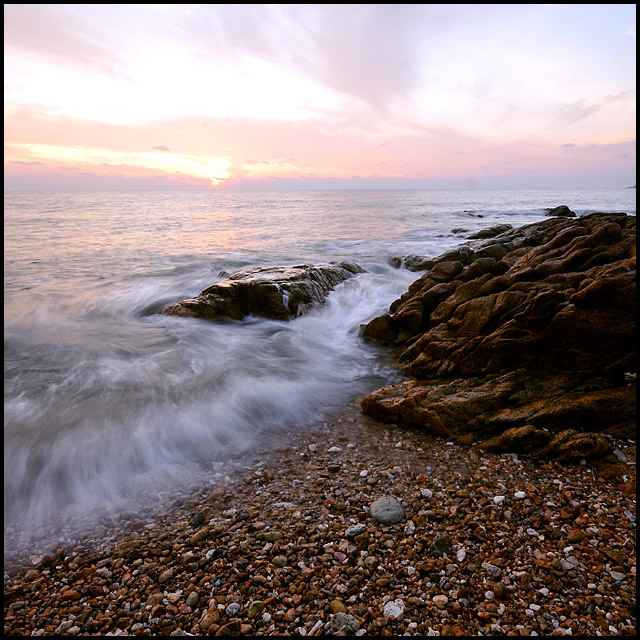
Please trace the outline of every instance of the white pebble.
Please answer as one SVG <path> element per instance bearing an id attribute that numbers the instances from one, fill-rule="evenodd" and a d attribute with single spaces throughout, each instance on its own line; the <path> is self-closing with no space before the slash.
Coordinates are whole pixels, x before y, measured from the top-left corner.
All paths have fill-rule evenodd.
<path id="1" fill-rule="evenodd" d="M 466 551 L 463 547 L 457 551 L 456 556 L 458 562 L 463 562 L 466 557 Z"/>
<path id="2" fill-rule="evenodd" d="M 521 491 L 517 491 L 514 495 L 515 498 L 520 500 L 525 498 L 526 496 L 525 492 Z"/>
<path id="3" fill-rule="evenodd" d="M 389 617 L 394 619 L 399 618 L 403 614 L 405 606 L 403 601 L 401 599 L 397 599 L 394 601 L 390 601 L 385 604 L 384 611 L 384 616 Z"/>
<path id="4" fill-rule="evenodd" d="M 322 620 L 318 620 L 314 625 L 311 630 L 310 629 L 309 635 L 314 635 L 316 631 L 324 625 L 324 623 Z"/>
<path id="5" fill-rule="evenodd" d="M 437 595 L 433 596 L 432 601 L 437 607 L 444 607 L 448 602 L 448 597 L 444 595 Z"/>
<path id="6" fill-rule="evenodd" d="M 493 500 L 496 505 L 498 505 L 505 501 L 505 496 L 499 495 L 498 496 L 494 496 Z"/>

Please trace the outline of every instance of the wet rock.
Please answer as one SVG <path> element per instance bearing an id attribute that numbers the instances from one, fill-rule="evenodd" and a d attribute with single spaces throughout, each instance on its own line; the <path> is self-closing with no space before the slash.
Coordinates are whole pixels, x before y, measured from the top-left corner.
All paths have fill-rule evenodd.
<path id="1" fill-rule="evenodd" d="M 509 224 L 502 224 L 493 226 L 470 235 L 468 239 L 484 239 L 493 238 L 513 228 L 513 226 Z"/>
<path id="2" fill-rule="evenodd" d="M 561 205 L 554 208 L 546 209 L 547 213 L 546 215 L 549 216 L 574 217 L 577 215 L 570 208 L 565 205 Z"/>
<path id="3" fill-rule="evenodd" d="M 567 462 L 607 456 L 611 450 L 605 439 L 590 432 L 632 437 L 635 432 L 635 389 L 627 383 L 626 373 L 635 367 L 635 217 L 619 214 L 592 214 L 574 219 L 559 216 L 517 229 L 506 230 L 488 243 L 473 243 L 464 254 L 444 254 L 390 306 L 389 312 L 364 326 L 363 336 L 396 348 L 400 364 L 406 374 L 416 379 L 377 389 L 360 402 L 364 413 L 377 420 L 423 430 L 435 436 L 462 441 L 481 440 L 486 450 L 520 452 Z"/>
<path id="4" fill-rule="evenodd" d="M 212 319 L 223 317 L 239 320 L 251 315 L 281 320 L 288 320 L 304 313 L 316 305 L 324 303 L 327 294 L 339 284 L 347 279 L 365 271 L 355 263 L 343 262 L 318 266 L 302 265 L 286 268 L 259 268 L 233 274 L 226 280 L 212 285 L 193 298 L 169 305 L 162 310 L 161 314 Z"/>

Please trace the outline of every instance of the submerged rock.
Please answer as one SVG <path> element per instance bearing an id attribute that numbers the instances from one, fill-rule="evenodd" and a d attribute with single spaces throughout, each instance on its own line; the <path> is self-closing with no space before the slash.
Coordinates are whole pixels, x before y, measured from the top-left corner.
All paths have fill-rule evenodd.
<path id="1" fill-rule="evenodd" d="M 400 365 L 413 380 L 379 389 L 362 400 L 362 411 L 378 420 L 424 429 L 435 435 L 465 441 L 488 440 L 493 450 L 513 450 L 566 460 L 602 456 L 609 451 L 605 438 L 577 437 L 578 432 L 604 432 L 632 438 L 635 428 L 635 388 L 629 385 L 629 372 L 635 371 L 636 332 L 635 319 L 635 217 L 619 214 L 592 214 L 575 219 L 558 217 L 504 232 L 484 243 L 475 242 L 433 260 L 429 268 L 388 311 L 364 326 L 363 336 L 396 348 Z"/>
<path id="2" fill-rule="evenodd" d="M 355 275 L 366 272 L 359 266 L 349 261 L 318 266 L 302 265 L 290 267 L 260 268 L 234 273 L 225 280 L 212 285 L 201 292 L 198 296 L 169 305 L 162 310 L 161 314 L 211 319 L 222 317 L 240 320 L 249 315 L 281 320 L 286 320 L 301 315 L 316 305 L 324 303 L 327 295 L 335 286 Z"/>

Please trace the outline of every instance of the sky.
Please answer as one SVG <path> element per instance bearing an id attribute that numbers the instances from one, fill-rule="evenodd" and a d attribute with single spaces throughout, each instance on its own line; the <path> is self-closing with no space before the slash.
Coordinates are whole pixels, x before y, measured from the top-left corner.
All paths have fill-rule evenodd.
<path id="1" fill-rule="evenodd" d="M 623 188 L 635 184 L 635 4 L 424 4 L 261 4 L 144 4 L 4 4 L 5 190 L 142 190 L 384 188 Z"/>

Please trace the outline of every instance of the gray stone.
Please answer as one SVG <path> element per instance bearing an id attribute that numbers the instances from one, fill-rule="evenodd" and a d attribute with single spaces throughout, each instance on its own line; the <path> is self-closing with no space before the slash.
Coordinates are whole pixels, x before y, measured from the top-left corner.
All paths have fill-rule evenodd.
<path id="1" fill-rule="evenodd" d="M 435 539 L 431 545 L 431 551 L 434 556 L 438 557 L 442 557 L 446 555 L 452 551 L 451 538 L 447 535 L 441 536 Z"/>
<path id="2" fill-rule="evenodd" d="M 405 519 L 405 512 L 401 502 L 392 497 L 383 497 L 371 503 L 370 510 L 370 515 L 379 522 L 385 524 L 391 524 L 398 523 Z"/>
<path id="3" fill-rule="evenodd" d="M 345 532 L 345 538 L 351 538 L 361 534 L 365 532 L 368 527 L 364 524 L 358 524 L 348 528 Z"/>
<path id="4" fill-rule="evenodd" d="M 353 634 L 360 628 L 360 624 L 356 618 L 348 614 L 339 612 L 336 614 L 331 616 L 331 617 L 324 627 L 325 634 L 330 635 L 335 635 L 340 632 L 344 635 L 348 636 Z"/>

